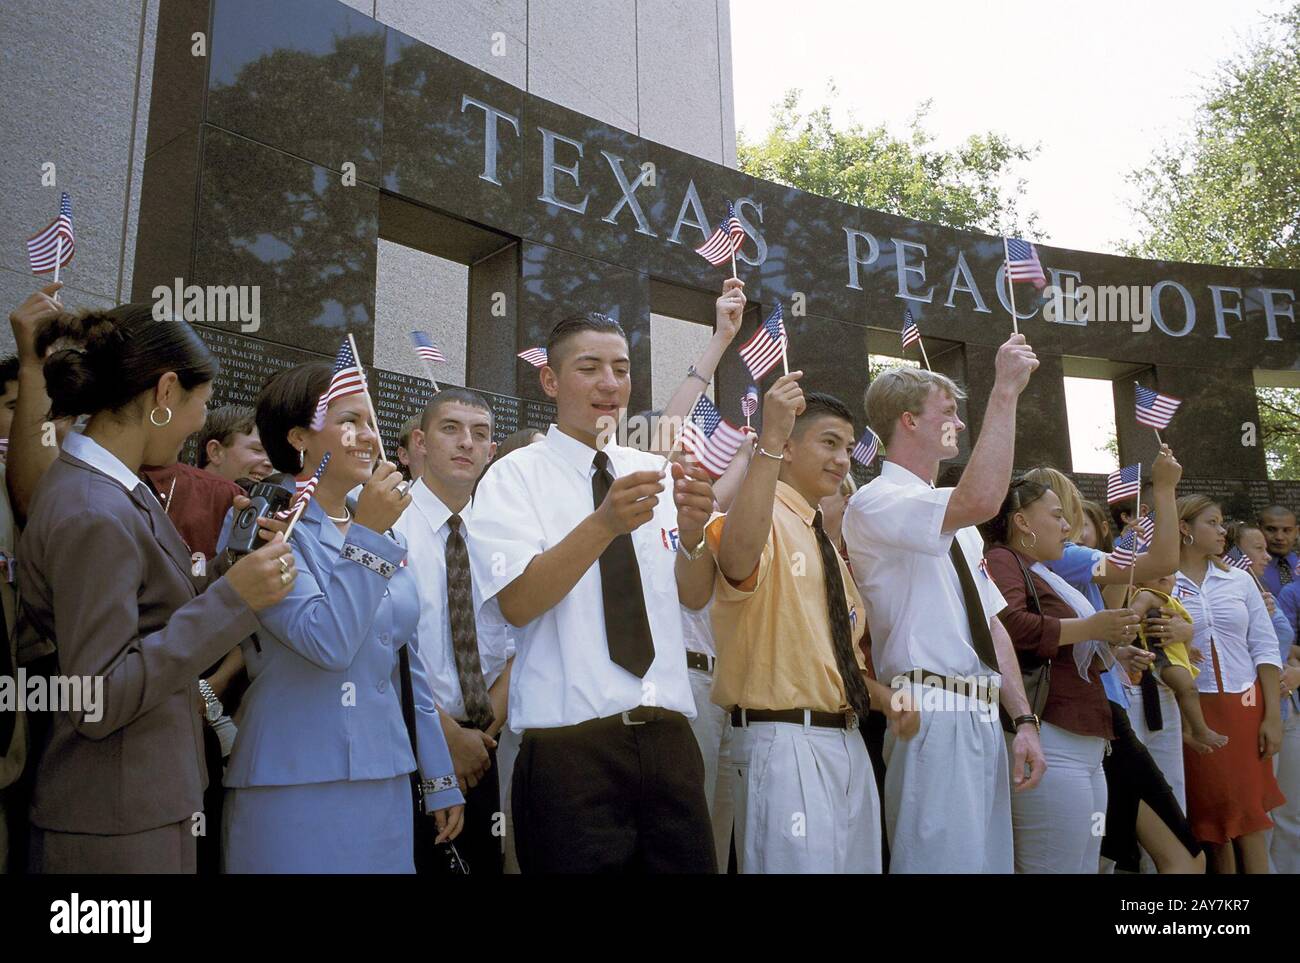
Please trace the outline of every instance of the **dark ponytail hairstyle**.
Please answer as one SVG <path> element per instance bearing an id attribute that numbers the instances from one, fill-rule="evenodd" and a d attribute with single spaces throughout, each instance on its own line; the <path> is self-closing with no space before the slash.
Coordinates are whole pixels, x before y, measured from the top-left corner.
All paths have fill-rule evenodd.
<path id="1" fill-rule="evenodd" d="M 58 348 L 44 362 L 46 388 L 51 400 L 50 418 L 93 415 L 103 411 L 118 411 L 142 393 L 154 387 L 163 374 L 174 371 L 186 392 L 215 379 L 220 365 L 190 325 L 170 316 L 156 320 L 150 303 L 125 304 L 112 309 L 60 315 L 45 322 L 37 332 L 35 348 L 42 358 L 51 346 Z"/>
<path id="2" fill-rule="evenodd" d="M 1046 486 L 1026 478 L 1020 478 L 1012 482 L 996 516 L 978 527 L 981 533 L 989 545 L 1007 545 L 1012 515 L 1025 509 L 1044 496 L 1050 489 Z"/>

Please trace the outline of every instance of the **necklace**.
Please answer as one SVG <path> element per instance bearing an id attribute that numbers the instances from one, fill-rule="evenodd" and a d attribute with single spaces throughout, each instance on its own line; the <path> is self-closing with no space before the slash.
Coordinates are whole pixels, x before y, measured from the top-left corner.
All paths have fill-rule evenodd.
<path id="1" fill-rule="evenodd" d="M 336 523 L 340 524 L 349 522 L 353 516 L 345 504 L 344 511 L 344 516 L 340 518 L 329 514 L 328 512 L 325 512 L 327 518 Z"/>

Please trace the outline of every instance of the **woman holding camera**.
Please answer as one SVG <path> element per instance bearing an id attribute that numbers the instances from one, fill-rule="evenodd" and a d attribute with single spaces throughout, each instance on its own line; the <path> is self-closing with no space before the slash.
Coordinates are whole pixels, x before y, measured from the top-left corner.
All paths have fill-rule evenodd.
<path id="1" fill-rule="evenodd" d="M 329 402 L 321 430 L 310 428 L 317 402 L 331 382 L 331 365 L 313 362 L 278 373 L 265 384 L 257 403 L 257 428 L 275 470 L 305 476 L 330 459 L 289 539 L 300 575 L 287 598 L 259 614 L 261 649 L 238 717 L 239 733 L 225 776 L 224 865 L 225 872 L 404 873 L 414 872 L 411 773 L 418 765 L 424 810 L 436 819 L 439 843 L 459 834 L 464 802 L 420 658 L 408 650 L 415 639 L 420 605 L 415 579 L 405 567 L 406 549 L 390 529 L 411 501 L 393 464 L 376 461 L 378 436 L 364 394 L 344 395 Z M 358 485 L 364 486 L 354 504 L 345 496 Z"/>
<path id="2" fill-rule="evenodd" d="M 281 537 L 243 558 L 206 588 L 191 574 L 191 555 L 156 498 L 137 474 L 141 465 L 174 462 L 184 439 L 202 426 L 218 365 L 191 327 L 176 319 L 154 320 L 149 303 L 48 319 L 37 334 L 37 354 L 63 344 L 43 364 L 52 418 L 90 415 L 84 433 L 70 433 L 34 495 L 20 546 L 18 576 L 24 613 L 35 629 L 55 644 L 59 675 L 81 679 L 81 698 L 54 712 L 39 757 L 31 806 L 31 869 L 39 873 L 194 873 L 205 778 L 198 678 L 257 625 L 254 612 L 284 599 L 296 577 L 293 558 Z"/>

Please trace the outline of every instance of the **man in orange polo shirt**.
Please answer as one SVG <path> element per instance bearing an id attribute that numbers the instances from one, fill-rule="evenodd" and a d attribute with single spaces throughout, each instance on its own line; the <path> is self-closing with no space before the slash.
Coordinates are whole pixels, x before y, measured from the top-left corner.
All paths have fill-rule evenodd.
<path id="1" fill-rule="evenodd" d="M 831 395 L 801 392 L 798 370 L 779 379 L 766 394 L 758 448 L 729 514 L 713 518 L 706 533 L 718 564 L 712 618 L 718 645 L 712 701 L 731 710 L 743 773 L 736 806 L 740 868 L 745 873 L 880 873 L 879 799 L 872 766 L 857 724 L 872 707 L 884 712 L 900 738 L 910 737 L 920 725 L 907 693 L 900 697 L 866 675 L 858 641 L 865 630 L 863 605 L 846 565 L 824 530 L 818 502 L 837 490 L 848 471 L 855 434 L 850 411 Z"/>

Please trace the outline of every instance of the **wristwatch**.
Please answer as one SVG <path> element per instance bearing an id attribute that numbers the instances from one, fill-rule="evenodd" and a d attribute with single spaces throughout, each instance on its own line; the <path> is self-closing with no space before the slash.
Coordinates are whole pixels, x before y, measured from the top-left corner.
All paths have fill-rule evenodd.
<path id="1" fill-rule="evenodd" d="M 204 715 L 207 722 L 213 725 L 224 713 L 224 708 L 208 681 L 204 679 L 199 679 L 198 686 L 205 703 Z"/>
<path id="2" fill-rule="evenodd" d="M 1041 732 L 1041 722 L 1039 718 L 1036 714 L 1031 713 L 1013 718 L 1013 728 L 1018 730 L 1019 727 L 1025 724 L 1032 724 L 1035 728 L 1036 732 Z"/>
<path id="3" fill-rule="evenodd" d="M 687 549 L 684 543 L 679 542 L 680 550 L 687 561 L 694 561 L 701 557 L 705 550 L 706 543 L 706 539 L 702 531 L 700 539 L 696 546 L 691 549 Z"/>

